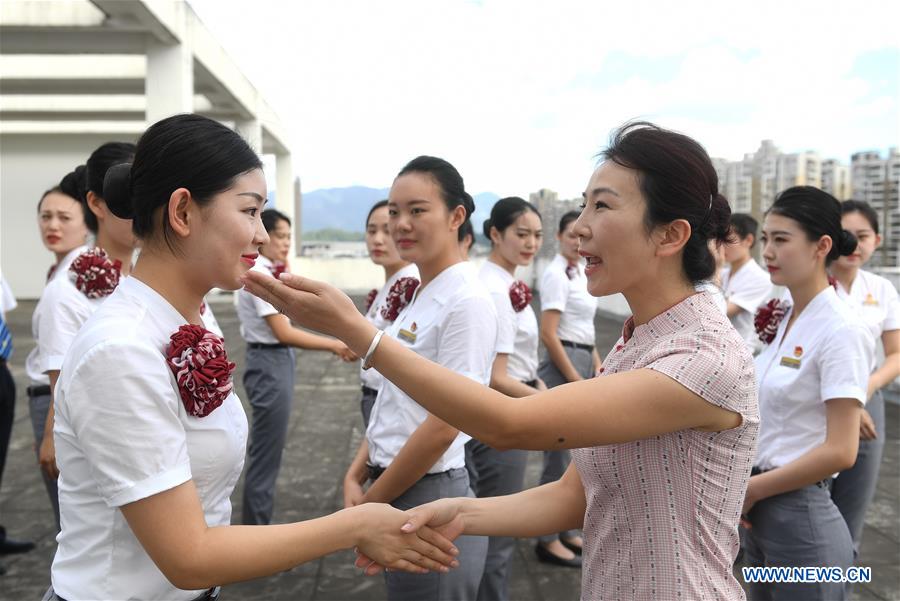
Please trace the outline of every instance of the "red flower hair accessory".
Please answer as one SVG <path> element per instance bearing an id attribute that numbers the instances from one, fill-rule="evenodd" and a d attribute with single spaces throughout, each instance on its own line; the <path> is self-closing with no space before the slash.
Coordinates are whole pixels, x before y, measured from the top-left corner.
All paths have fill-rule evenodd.
<path id="1" fill-rule="evenodd" d="M 532 292 L 526 283 L 522 280 L 518 280 L 511 285 L 509 291 L 510 300 L 514 309 L 517 313 L 522 311 L 528 306 L 532 299 Z"/>
<path id="2" fill-rule="evenodd" d="M 366 299 L 365 312 L 368 313 L 372 306 L 378 294 L 379 290 L 374 287 L 367 295 Z"/>
<path id="3" fill-rule="evenodd" d="M 771 343 L 774 339 L 777 332 L 778 326 L 791 306 L 789 302 L 778 299 L 771 299 L 766 304 L 759 307 L 754 317 L 754 326 L 760 340 L 767 344 Z"/>
<path id="4" fill-rule="evenodd" d="M 94 247 L 84 252 L 73 261 L 69 268 L 69 277 L 79 291 L 89 298 L 94 299 L 103 298 L 110 295 L 118 285 L 121 272 L 121 260 L 111 261 L 105 251 L 98 247 Z"/>
<path id="5" fill-rule="evenodd" d="M 391 287 L 385 299 L 385 303 L 381 310 L 381 314 L 383 318 L 391 322 L 395 321 L 401 311 L 411 300 L 420 283 L 419 279 L 412 277 L 401 277 Z"/>
<path id="6" fill-rule="evenodd" d="M 170 344 L 166 350 L 166 361 L 176 379 L 181 399 L 188 413 L 196 417 L 204 417 L 220 406 L 233 390 L 232 373 L 236 365 L 228 360 L 223 339 L 200 326 L 184 324 L 170 338 Z"/>

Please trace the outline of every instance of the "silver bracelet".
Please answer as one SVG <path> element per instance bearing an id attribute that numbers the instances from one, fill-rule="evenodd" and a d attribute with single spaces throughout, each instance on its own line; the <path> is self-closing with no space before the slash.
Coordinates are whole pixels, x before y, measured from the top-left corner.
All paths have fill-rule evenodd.
<path id="1" fill-rule="evenodd" d="M 381 339 L 384 334 L 384 330 L 379 330 L 374 337 L 366 353 L 362 366 L 362 370 L 368 370 L 372 367 L 371 362 L 372 356 L 379 343 Z"/>

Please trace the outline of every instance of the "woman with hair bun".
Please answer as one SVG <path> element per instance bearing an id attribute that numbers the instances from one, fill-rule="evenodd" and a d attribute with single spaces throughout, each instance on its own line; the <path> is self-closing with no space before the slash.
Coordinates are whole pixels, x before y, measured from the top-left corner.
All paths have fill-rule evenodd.
<path id="1" fill-rule="evenodd" d="M 496 449 L 573 449 L 574 460 L 560 480 L 512 495 L 479 499 L 449 497 L 412 510 L 406 533 L 428 524 L 447 534 L 530 537 L 581 527 L 584 533 L 582 597 L 586 599 L 740 599 L 745 594 L 731 571 L 738 548 L 738 521 L 754 453 L 758 421 L 752 357 L 735 330 L 707 293 L 695 291 L 694 286 L 712 275 L 716 264 L 707 240 L 727 240 L 730 208 L 719 192 L 716 172 L 704 148 L 689 137 L 645 123 L 633 123 L 618 130 L 586 187 L 584 207 L 574 226 L 591 295 L 624 294 L 634 314 L 624 325 L 623 335 L 604 362 L 600 377 L 569 383 L 526 397 L 515 398 L 467 379 L 404 348 L 402 342 L 385 337 L 354 311 L 352 301 L 332 286 L 295 276 L 282 275 L 280 280 L 248 274 L 244 285 L 307 326 L 341 338 L 393 383 L 437 417 Z M 357 565 L 368 565 L 369 558 L 361 557 Z"/>
<path id="2" fill-rule="evenodd" d="M 515 279 L 516 268 L 531 264 L 541 245 L 543 234 L 540 214 L 532 204 L 519 197 L 507 197 L 497 201 L 483 227 L 484 235 L 491 243 L 491 253 L 479 271 L 479 277 L 494 301 L 498 319 L 496 354 L 492 366 L 490 384 L 492 388 L 513 397 L 528 396 L 546 388 L 537 376 L 539 339 L 537 319 L 530 303 L 532 294 L 526 283 Z M 516 449 L 498 450 L 473 438 L 466 445 L 466 461 L 475 494 L 480 498 L 511 494 L 523 490 L 527 451 Z M 509 599 L 508 570 L 515 544 L 511 537 L 490 537 L 485 569 L 476 598 L 483 601 Z"/>
<path id="3" fill-rule="evenodd" d="M 463 378 L 488 385 L 497 331 L 497 315 L 490 297 L 471 266 L 461 258 L 458 244 L 460 227 L 469 220 L 476 207 L 457 169 L 447 161 L 436 157 L 419 156 L 403 167 L 392 184 L 388 198 L 389 230 L 401 258 L 417 266 L 422 282 L 405 296 L 409 303 L 390 311 L 390 324 L 382 332 L 415 355 L 434 361 Z M 344 504 L 351 506 L 372 502 L 385 502 L 403 510 L 444 497 L 473 496 L 466 467 L 464 446 L 470 437 L 433 415 L 392 382 L 384 380 L 379 389 L 364 439 L 344 478 Z M 461 568 L 448 575 L 415 575 L 392 572 L 385 574 L 388 600 L 442 600 L 475 598 L 483 572 L 488 540 L 478 537 L 466 537 L 457 541 Z M 354 311 L 363 322 L 376 329 L 368 320 Z M 364 362 L 363 369 L 370 369 L 370 363 Z"/>
<path id="4" fill-rule="evenodd" d="M 120 279 L 128 276 L 135 246 L 130 220 L 118 217 L 111 203 L 106 200 L 103 177 L 112 165 L 132 160 L 135 148 L 133 144 L 120 142 L 108 142 L 96 149 L 87 160 L 83 175 L 77 170 L 70 183 L 73 192 L 84 190 L 78 199 L 85 203 L 84 217 L 87 227 L 95 235 L 94 248 L 84 249 L 72 259 L 65 271 L 49 282 L 36 309 L 40 314 L 37 326 L 37 347 L 41 358 L 40 371 L 49 377 L 51 399 L 39 451 L 39 462 L 47 477 L 56 480 L 59 475 L 55 455 L 54 432 L 54 390 L 64 358 L 75 336 L 81 327 L 117 285 Z"/>
<path id="5" fill-rule="evenodd" d="M 560 249 L 541 275 L 540 286 L 541 303 L 540 336 L 545 348 L 545 355 L 539 366 L 538 375 L 548 388 L 593 377 L 601 365 L 599 354 L 595 348 L 595 334 L 594 319 L 598 302 L 590 293 L 583 263 L 578 253 L 579 238 L 575 227 L 579 214 L 576 210 L 561 215 L 556 236 Z M 577 529 L 540 536 L 534 550 L 540 561 L 569 567 L 580 567 L 583 541 Z M 571 456 L 569 449 L 556 449 L 543 452 L 543 466 L 539 482 L 545 484 L 559 480 L 569 465 Z"/>
<path id="6" fill-rule="evenodd" d="M 67 277 L 68 267 L 75 258 L 87 249 L 86 244 L 89 231 L 85 222 L 87 207 L 83 200 L 85 183 L 84 176 L 85 167 L 81 165 L 64 177 L 59 184 L 45 192 L 38 203 L 38 224 L 44 246 L 54 254 L 55 259 L 47 274 L 47 282 L 60 277 Z M 39 463 L 48 415 L 51 406 L 50 379 L 41 367 L 39 336 L 39 326 L 45 306 L 39 302 L 32 316 L 32 333 L 35 343 L 25 362 L 25 369 L 29 382 L 27 389 L 30 416 L 35 440 L 35 452 Z M 59 513 L 56 481 L 44 469 L 40 470 L 55 516 L 56 531 L 59 531 Z"/>
<path id="7" fill-rule="evenodd" d="M 743 507 L 745 562 L 750 566 L 813 566 L 849 568 L 853 563 L 853 546 L 848 526 L 830 495 L 833 476 L 855 464 L 859 437 L 860 411 L 868 399 L 867 388 L 874 347 L 872 335 L 859 317 L 838 296 L 825 269 L 834 261 L 854 253 L 858 243 L 852 234 L 842 228 L 840 203 L 826 192 L 811 186 L 795 186 L 782 192 L 767 213 L 762 231 L 763 257 L 773 284 L 788 288 L 786 299 L 771 301 L 758 311 L 755 322 L 765 346 L 755 360 L 760 412 L 759 446 Z M 750 584 L 751 599 L 845 599 L 845 585 L 839 582 L 775 582 Z"/>
<path id="8" fill-rule="evenodd" d="M 243 290 L 237 290 L 235 303 L 242 338 L 247 342 L 243 383 L 252 411 L 252 415 L 242 502 L 242 523 L 246 525 L 263 525 L 271 523 L 274 512 L 276 484 L 288 431 L 294 395 L 294 380 L 296 365 L 295 348 L 330 352 L 344 361 L 353 361 L 358 358 L 340 341 L 308 332 L 292 326 L 290 320 L 269 304 Z M 288 216 L 275 209 L 265 209 L 260 217 L 270 240 L 260 246 L 253 269 L 273 275 L 286 271 L 291 242 L 291 222 Z"/>
<path id="9" fill-rule="evenodd" d="M 60 470 L 59 490 L 62 527 L 51 571 L 52 585 L 44 599 L 217 599 L 220 585 L 278 573 L 327 553 L 356 546 L 396 569 L 421 571 L 452 566 L 452 544 L 430 531 L 420 537 L 399 532 L 408 515 L 385 505 L 368 505 L 300 523 L 266 526 L 231 526 L 231 496 L 244 463 L 248 429 L 246 415 L 233 389 L 232 370 L 221 339 L 202 327 L 201 302 L 210 288 L 239 289 L 239 278 L 253 267 L 260 246 L 270 241 L 259 217 L 267 194 L 260 159 L 232 129 L 205 117 L 187 114 L 170 117 L 151 126 L 139 139 L 133 163 L 112 166 L 103 182 L 106 202 L 119 218 L 130 219 L 143 248 L 130 277 L 122 281 L 76 336 L 64 360 L 57 390 L 55 434 Z"/>
<path id="10" fill-rule="evenodd" d="M 396 318 L 403 307 L 411 300 L 413 292 L 419 286 L 419 275 L 417 267 L 401 257 L 391 236 L 388 200 L 384 199 L 374 204 L 367 215 L 365 239 L 367 250 L 371 261 L 384 269 L 385 282 L 381 288 L 371 290 L 368 296 L 364 316 L 379 329 L 387 328 Z M 368 426 L 372 409 L 379 390 L 383 382 L 382 376 L 375 370 L 366 370 L 361 365 L 360 374 L 362 395 L 360 404 L 364 427 Z"/>
<path id="11" fill-rule="evenodd" d="M 833 483 L 832 498 L 847 522 L 853 542 L 855 557 L 859 551 L 866 511 L 874 495 L 885 441 L 885 410 L 882 389 L 900 375 L 900 300 L 897 290 L 889 280 L 863 269 L 881 243 L 877 214 L 867 202 L 850 200 L 841 204 L 841 226 L 857 238 L 857 248 L 852 254 L 840 257 L 830 265 L 830 270 L 837 282 L 837 295 L 853 308 L 869 328 L 876 342 L 881 341 L 885 356 L 879 366 L 877 360 L 871 366 L 867 389 L 868 401 L 861 412 L 860 439 L 856 462 L 853 467 L 840 473 Z"/>

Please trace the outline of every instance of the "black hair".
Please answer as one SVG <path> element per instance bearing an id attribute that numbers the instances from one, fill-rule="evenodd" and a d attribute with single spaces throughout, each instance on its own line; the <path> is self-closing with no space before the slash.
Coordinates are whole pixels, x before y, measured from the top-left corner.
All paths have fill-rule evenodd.
<path id="1" fill-rule="evenodd" d="M 171 246 L 169 238 L 170 226 L 167 214 L 163 209 L 168 203 L 172 192 L 182 187 L 189 190 L 194 201 L 202 206 L 209 202 L 214 196 L 230 188 L 238 176 L 263 167 L 259 157 L 239 134 L 217 121 L 195 114 L 179 114 L 162 120 L 150 126 L 138 141 L 133 164 L 116 165 L 108 170 L 104 184 L 105 200 L 114 214 L 123 219 L 133 219 L 132 229 L 138 238 L 147 239 L 161 226 L 167 243 Z M 161 220 L 156 217 L 157 211 L 162 213 Z"/>
<path id="2" fill-rule="evenodd" d="M 275 209 L 266 209 L 261 214 L 261 219 L 264 227 L 267 232 L 270 232 L 275 229 L 279 221 L 284 221 L 291 227 L 291 221 L 289 217 L 283 213 Z"/>
<path id="3" fill-rule="evenodd" d="M 691 225 L 691 236 L 683 248 L 682 265 L 686 278 L 695 284 L 712 276 L 716 268 L 715 258 L 709 248 L 708 241 L 728 242 L 730 229 L 730 206 L 718 189 L 718 176 L 708 155 L 700 144 L 688 136 L 665 129 L 648 122 L 631 122 L 615 131 L 608 148 L 599 155 L 624 167 L 637 171 L 640 188 L 646 203 L 644 222 L 649 233 L 655 226 L 682 219 Z"/>
<path id="4" fill-rule="evenodd" d="M 412 173 L 421 173 L 429 175 L 440 189 L 441 195 L 449 211 L 463 205 L 466 211 L 465 221 L 468 222 L 475 210 L 475 205 L 472 197 L 465 189 L 463 178 L 454 166 L 445 160 L 440 158 L 422 155 L 412 160 L 398 173 L 397 177 Z"/>
<path id="5" fill-rule="evenodd" d="M 540 220 L 540 213 L 534 205 L 527 201 L 519 197 L 507 197 L 498 200 L 494 205 L 491 211 L 490 218 L 484 221 L 483 226 L 483 233 L 490 242 L 491 238 L 491 228 L 496 228 L 501 234 L 523 214 L 530 211 L 536 214 Z"/>
<path id="6" fill-rule="evenodd" d="M 466 220 L 458 230 L 458 242 L 462 242 L 465 240 L 466 236 L 470 236 L 469 249 L 474 245 L 475 239 L 474 229 L 470 221 Z"/>
<path id="7" fill-rule="evenodd" d="M 97 223 L 96 216 L 89 210 L 86 200 L 86 190 L 85 169 L 85 165 L 79 165 L 73 171 L 66 174 L 57 185 L 45 191 L 38 202 L 37 209 L 40 213 L 43 201 L 49 194 L 58 193 L 71 197 L 78 204 L 83 216 L 86 225 L 91 232 L 96 233 Z"/>
<path id="8" fill-rule="evenodd" d="M 122 163 L 129 163 L 134 159 L 136 148 L 134 144 L 123 142 L 107 142 L 93 151 L 86 163 L 86 186 L 85 193 L 89 191 L 106 200 L 104 192 L 104 180 L 107 170 L 114 165 Z"/>
<path id="9" fill-rule="evenodd" d="M 758 229 L 759 225 L 758 221 L 748 214 L 742 213 L 732 213 L 730 219 L 730 224 L 733 232 L 742 240 L 751 235 L 753 236 L 752 249 L 755 245 L 758 237 Z"/>
<path id="10" fill-rule="evenodd" d="M 841 214 L 860 213 L 870 224 L 872 229 L 876 235 L 879 234 L 879 220 L 876 212 L 866 201 L 850 200 L 846 200 L 841 203 Z"/>
<path id="11" fill-rule="evenodd" d="M 778 195 L 767 213 L 789 218 L 797 222 L 806 234 L 809 240 L 814 242 L 826 235 L 832 239 L 832 247 L 826 258 L 826 266 L 839 257 L 852 254 L 856 249 L 857 241 L 854 235 L 841 227 L 841 203 L 832 195 L 818 188 L 811 186 L 794 186 L 783 191 Z"/>
<path id="12" fill-rule="evenodd" d="M 577 220 L 580 214 L 578 211 L 568 211 L 560 218 L 558 230 L 558 234 L 562 234 L 568 226 L 572 222 Z"/>
<path id="13" fill-rule="evenodd" d="M 368 227 L 368 223 L 371 218 L 372 214 L 377 210 L 388 205 L 389 202 L 386 198 L 375 203 L 370 209 L 367 215 L 365 222 L 366 227 Z"/>

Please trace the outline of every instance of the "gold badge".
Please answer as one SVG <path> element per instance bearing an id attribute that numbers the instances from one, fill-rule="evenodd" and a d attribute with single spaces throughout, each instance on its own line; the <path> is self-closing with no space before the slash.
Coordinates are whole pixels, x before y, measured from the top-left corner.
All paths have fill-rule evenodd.
<path id="1" fill-rule="evenodd" d="M 864 305 L 874 306 L 878 306 L 879 304 L 878 300 L 873 297 L 871 293 L 867 293 L 867 295 L 864 301 L 863 302 Z"/>
<path id="2" fill-rule="evenodd" d="M 801 365 L 801 360 L 793 357 L 783 356 L 780 361 L 780 365 L 794 369 L 799 369 Z"/>
<path id="3" fill-rule="evenodd" d="M 417 337 L 415 333 L 412 332 L 405 329 L 401 329 L 398 333 L 398 337 L 403 340 L 411 344 L 415 343 Z"/>

